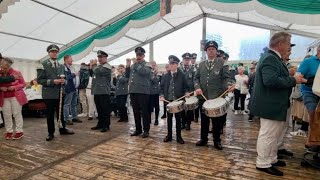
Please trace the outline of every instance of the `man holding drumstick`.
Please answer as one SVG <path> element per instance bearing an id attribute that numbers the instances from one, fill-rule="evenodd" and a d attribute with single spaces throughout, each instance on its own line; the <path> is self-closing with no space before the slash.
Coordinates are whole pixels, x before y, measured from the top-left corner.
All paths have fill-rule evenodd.
<path id="1" fill-rule="evenodd" d="M 165 102 L 173 101 L 180 98 L 185 95 L 188 91 L 189 88 L 185 74 L 179 69 L 177 68 L 180 61 L 176 56 L 170 55 L 168 59 L 169 59 L 169 66 L 170 70 L 167 74 L 166 73 L 162 79 L 160 86 L 160 101 L 167 101 Z M 181 116 L 184 111 L 176 113 L 175 112 L 176 126 L 176 137 L 177 137 L 176 141 L 181 144 L 184 144 L 184 141 L 181 136 Z M 163 142 L 167 142 L 172 141 L 172 122 L 173 114 L 168 112 L 167 115 L 167 121 L 168 133 Z"/>
<path id="2" fill-rule="evenodd" d="M 227 68 L 224 67 L 224 60 L 221 58 L 217 58 L 217 54 L 218 44 L 214 41 L 208 41 L 205 46 L 205 50 L 207 54 L 207 60 L 200 62 L 199 67 L 196 72 L 195 78 L 194 83 L 195 81 L 194 87 L 199 99 L 199 106 L 201 110 L 201 139 L 195 144 L 198 146 L 205 146 L 208 141 L 208 134 L 209 130 L 210 118 L 206 116 L 203 110 L 202 111 L 202 106 L 205 101 L 204 97 L 207 99 L 214 99 L 218 97 L 225 91 L 225 87 L 229 86 L 229 91 L 233 90 L 231 86 L 234 82 Z M 214 123 L 213 135 L 214 147 L 219 150 L 222 150 L 221 140 L 220 137 L 220 133 L 223 127 L 226 114 L 220 117 L 216 117 L 212 118 Z"/>

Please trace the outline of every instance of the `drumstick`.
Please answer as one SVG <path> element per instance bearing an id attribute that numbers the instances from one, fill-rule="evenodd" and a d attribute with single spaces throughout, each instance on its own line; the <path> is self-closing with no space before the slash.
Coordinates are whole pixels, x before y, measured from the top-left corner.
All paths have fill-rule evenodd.
<path id="1" fill-rule="evenodd" d="M 163 99 L 164 102 L 170 103 L 170 101 Z"/>
<path id="2" fill-rule="evenodd" d="M 228 93 L 229 90 L 235 86 L 235 84 L 234 84 L 229 88 L 224 92 L 224 93 L 219 96 L 219 98 L 223 96 L 227 93 Z"/>
<path id="3" fill-rule="evenodd" d="M 201 96 L 207 101 L 207 99 L 201 92 Z"/>
<path id="4" fill-rule="evenodd" d="M 186 97 L 187 96 L 191 95 L 193 92 L 191 92 L 175 100 L 176 101 L 178 101 Z"/>

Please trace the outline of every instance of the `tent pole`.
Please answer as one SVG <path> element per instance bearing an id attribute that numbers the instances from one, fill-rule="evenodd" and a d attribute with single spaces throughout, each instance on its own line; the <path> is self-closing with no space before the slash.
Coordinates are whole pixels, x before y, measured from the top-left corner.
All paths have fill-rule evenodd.
<path id="1" fill-rule="evenodd" d="M 206 40 L 206 16 L 204 16 L 203 19 L 202 34 L 202 39 L 200 47 L 204 47 Z M 205 53 L 204 48 L 201 48 L 202 56 L 201 55 L 201 60 L 205 60 L 206 58 L 206 51 Z"/>
<path id="2" fill-rule="evenodd" d="M 154 50 L 153 41 L 149 43 L 149 62 L 152 61 L 154 61 Z"/>

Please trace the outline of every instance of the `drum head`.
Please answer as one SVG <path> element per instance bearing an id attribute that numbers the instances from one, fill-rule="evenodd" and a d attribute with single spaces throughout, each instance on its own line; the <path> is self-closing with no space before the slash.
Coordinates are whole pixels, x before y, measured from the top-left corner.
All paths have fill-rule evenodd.
<path id="1" fill-rule="evenodd" d="M 199 101 L 197 97 L 193 96 L 192 96 L 188 98 L 185 98 L 185 102 L 186 100 L 185 104 L 195 104 Z"/>
<path id="2" fill-rule="evenodd" d="M 207 109 L 220 107 L 224 106 L 227 102 L 224 98 L 218 98 L 214 99 L 208 100 L 204 102 L 203 107 Z"/>
<path id="3" fill-rule="evenodd" d="M 184 103 L 183 102 L 182 100 L 178 101 L 174 101 L 167 104 L 167 107 L 175 107 L 180 105 Z"/>

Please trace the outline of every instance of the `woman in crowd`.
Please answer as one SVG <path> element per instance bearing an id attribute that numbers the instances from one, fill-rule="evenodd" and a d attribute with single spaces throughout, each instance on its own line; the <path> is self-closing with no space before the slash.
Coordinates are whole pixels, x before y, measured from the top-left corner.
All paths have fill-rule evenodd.
<path id="1" fill-rule="evenodd" d="M 235 75 L 236 83 L 235 89 L 234 91 L 235 99 L 234 106 L 235 114 L 248 114 L 244 111 L 245 107 L 245 102 L 246 96 L 249 90 L 248 87 L 248 81 L 249 77 L 248 76 L 244 74 L 245 70 L 246 69 L 242 66 L 239 66 L 238 69 L 238 75 Z M 239 99 L 240 101 L 240 110 L 239 107 Z"/>
<path id="2" fill-rule="evenodd" d="M 27 99 L 23 89 L 27 85 L 22 77 L 10 83 L 4 83 L 0 84 L 0 107 L 2 107 L 5 124 L 6 132 L 5 137 L 7 140 L 12 139 L 19 139 L 23 137 L 23 123 L 22 110 L 22 106 L 27 103 Z M 7 58 L 3 58 L 0 64 L 1 68 L 1 72 L 0 76 L 4 76 L 21 75 L 20 71 L 15 70 L 11 67 L 13 63 L 12 59 Z M 15 130 L 13 128 L 13 121 L 12 117 L 14 117 L 15 123 Z M 13 136 L 14 131 L 16 132 Z"/>

